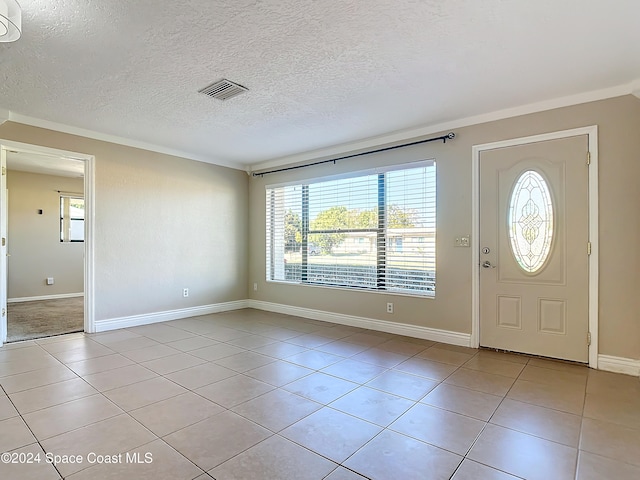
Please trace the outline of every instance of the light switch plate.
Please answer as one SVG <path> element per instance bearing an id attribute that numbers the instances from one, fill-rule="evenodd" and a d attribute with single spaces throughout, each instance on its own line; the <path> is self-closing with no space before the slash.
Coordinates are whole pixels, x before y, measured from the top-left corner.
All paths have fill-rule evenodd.
<path id="1" fill-rule="evenodd" d="M 460 236 L 455 238 L 455 244 L 454 242 L 455 247 L 469 247 L 470 245 L 470 236 L 468 235 L 463 235 L 465 236 Z"/>

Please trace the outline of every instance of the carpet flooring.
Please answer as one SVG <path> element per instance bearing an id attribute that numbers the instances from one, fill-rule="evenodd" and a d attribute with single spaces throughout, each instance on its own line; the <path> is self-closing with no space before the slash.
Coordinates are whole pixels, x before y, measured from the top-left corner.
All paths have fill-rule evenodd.
<path id="1" fill-rule="evenodd" d="M 13 342 L 82 331 L 84 327 L 84 297 L 73 297 L 69 298 L 13 303 L 8 303 L 7 308 L 8 319 L 7 342 Z"/>

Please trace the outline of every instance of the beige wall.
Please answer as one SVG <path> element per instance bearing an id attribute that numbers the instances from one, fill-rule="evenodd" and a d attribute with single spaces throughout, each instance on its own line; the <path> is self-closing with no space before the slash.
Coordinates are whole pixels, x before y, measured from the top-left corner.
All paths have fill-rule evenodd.
<path id="1" fill-rule="evenodd" d="M 472 145 L 591 125 L 599 125 L 600 239 L 600 354 L 640 359 L 640 258 L 635 243 L 640 237 L 640 216 L 637 210 L 640 205 L 640 100 L 629 95 L 612 99 L 513 118 L 454 130 L 457 138 L 444 145 L 439 142 L 344 161 L 277 174 L 252 178 L 250 188 L 250 282 L 259 282 L 259 291 L 250 293 L 254 299 L 345 314 L 393 321 L 465 333 L 471 333 L 471 291 L 472 269 L 471 248 L 454 248 L 454 237 L 472 232 Z M 438 183 L 437 242 L 437 292 L 435 300 L 394 295 L 272 283 L 265 282 L 265 185 L 429 158 L 436 158 Z M 394 301 L 395 314 L 385 314 L 385 304 Z"/>
<path id="2" fill-rule="evenodd" d="M 246 172 L 48 130 L 8 122 L 0 126 L 0 138 L 15 141 L 95 155 L 95 308 L 97 321 L 121 317 L 245 299 L 247 295 L 247 237 L 248 231 L 247 218 L 248 178 Z M 190 297 L 182 298 L 182 287 L 190 288 Z"/>
<path id="3" fill-rule="evenodd" d="M 249 180 L 244 172 L 9 122 L 0 126 L 0 138 L 96 155 L 96 320 L 244 299 L 249 293 L 255 299 L 346 314 L 388 320 L 466 333 L 471 331 L 471 249 L 453 247 L 454 237 L 471 232 L 471 145 L 596 124 L 600 129 L 600 354 L 640 359 L 640 256 L 634 242 L 640 237 L 640 216 L 636 210 L 640 203 L 640 134 L 640 100 L 627 96 L 458 129 L 456 139 L 446 144 L 434 143 L 346 161 Z M 314 287 L 294 286 L 265 282 L 265 184 L 280 182 L 426 158 L 435 158 L 438 163 L 438 261 L 437 298 L 427 299 Z M 383 312 L 387 301 L 396 303 L 393 317 Z M 192 295 L 184 300 L 181 288 L 189 287 Z M 260 285 L 257 293 L 247 287 L 255 281 Z"/>
<path id="4" fill-rule="evenodd" d="M 83 193 L 83 179 L 46 175 L 9 170 L 7 175 L 8 199 L 8 251 L 11 255 L 8 259 L 8 299 L 83 292 L 83 243 L 60 243 L 60 197 L 58 191 Z M 46 285 L 46 277 L 54 277 L 55 285 Z M 41 209 L 43 214 L 37 213 Z"/>

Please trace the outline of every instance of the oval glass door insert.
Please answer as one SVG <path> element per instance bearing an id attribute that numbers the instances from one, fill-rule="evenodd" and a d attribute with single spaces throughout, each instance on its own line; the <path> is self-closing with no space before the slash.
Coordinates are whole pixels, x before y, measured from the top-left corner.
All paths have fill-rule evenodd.
<path id="1" fill-rule="evenodd" d="M 516 260 L 522 269 L 529 273 L 534 273 L 543 267 L 550 253 L 553 238 L 554 214 L 554 208 L 548 184 L 541 175 L 535 171 L 527 170 L 517 180 L 511 194 L 508 209 L 508 227 L 511 249 Z"/>

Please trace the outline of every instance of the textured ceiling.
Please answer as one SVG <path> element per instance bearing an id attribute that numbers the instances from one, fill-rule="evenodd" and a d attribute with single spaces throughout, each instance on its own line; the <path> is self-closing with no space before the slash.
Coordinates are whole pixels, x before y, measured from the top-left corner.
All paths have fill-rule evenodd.
<path id="1" fill-rule="evenodd" d="M 0 108 L 9 110 L 17 120 L 28 117 L 81 128 L 152 145 L 196 159 L 243 168 L 263 162 L 406 129 L 438 124 L 484 113 L 630 83 L 640 79 L 640 0 L 188 0 L 172 2 L 164 0 L 20 0 L 23 11 L 23 37 L 15 43 L 0 45 Z M 223 77 L 249 87 L 249 92 L 223 103 L 196 92 Z"/>

